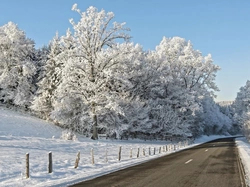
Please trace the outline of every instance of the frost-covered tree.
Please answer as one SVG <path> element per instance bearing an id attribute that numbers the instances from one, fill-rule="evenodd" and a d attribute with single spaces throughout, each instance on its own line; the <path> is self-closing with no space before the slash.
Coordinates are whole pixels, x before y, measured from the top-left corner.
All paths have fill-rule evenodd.
<path id="1" fill-rule="evenodd" d="M 127 131 L 130 136 L 139 138 L 160 137 L 166 135 L 186 136 L 199 135 L 204 131 L 195 120 L 198 113 L 202 108 L 199 97 L 206 95 L 213 95 L 213 91 L 218 89 L 214 83 L 215 75 L 220 68 L 213 64 L 210 55 L 203 57 L 201 53 L 193 49 L 190 43 L 181 38 L 178 37 L 171 39 L 164 38 L 160 45 L 153 51 L 145 52 L 137 47 L 137 50 L 131 50 L 131 58 L 127 61 L 131 62 L 126 73 L 131 85 L 129 92 L 130 99 L 124 101 L 121 105 L 125 114 L 120 124 L 126 124 Z"/>
<path id="2" fill-rule="evenodd" d="M 121 105 L 125 114 L 122 118 L 121 124 L 126 124 L 127 131 L 130 136 L 139 138 L 160 137 L 166 135 L 186 136 L 199 135 L 204 131 L 195 120 L 198 113 L 202 108 L 199 97 L 206 95 L 213 95 L 213 91 L 218 89 L 214 82 L 216 73 L 220 68 L 213 64 L 210 55 L 203 57 L 201 53 L 193 49 L 191 43 L 179 37 L 176 37 L 171 39 L 163 38 L 163 41 L 157 46 L 155 51 L 144 52 L 137 47 L 137 50 L 130 50 L 131 59 L 126 60 L 131 62 L 126 73 L 131 85 L 132 85 L 128 92 L 130 97 L 127 100 L 123 98 L 124 101 Z"/>
<path id="3" fill-rule="evenodd" d="M 35 59 L 37 70 L 35 78 L 35 83 L 37 83 L 46 75 L 45 68 L 44 68 L 48 59 L 48 56 L 50 52 L 50 50 L 49 46 L 46 45 L 40 48 L 36 49 L 35 54 Z"/>
<path id="4" fill-rule="evenodd" d="M 241 133 L 241 128 L 237 120 L 237 118 L 238 118 L 236 113 L 235 112 L 234 102 L 232 101 L 222 101 L 217 103 L 220 108 L 221 113 L 222 113 L 228 117 L 231 121 L 231 128 L 229 132 L 229 133 L 233 135 Z"/>
<path id="5" fill-rule="evenodd" d="M 231 130 L 232 126 L 232 119 L 230 119 L 227 115 L 223 114 L 220 110 L 220 106 L 216 103 L 215 102 L 212 97 L 207 96 L 201 98 L 202 110 L 197 117 L 196 120 L 201 123 L 201 126 L 205 135 L 220 134 L 228 135 Z"/>
<path id="6" fill-rule="evenodd" d="M 71 18 L 70 22 L 73 26 L 74 34 L 72 38 L 64 39 L 64 46 L 71 46 L 70 49 L 64 50 L 64 55 L 68 58 L 65 62 L 65 66 L 63 69 L 63 80 L 57 90 L 58 103 L 62 101 L 64 97 L 70 94 L 80 98 L 80 99 L 89 109 L 89 114 L 92 118 L 93 135 L 92 139 L 98 139 L 97 131 L 98 117 L 98 113 L 102 112 L 103 109 L 108 108 L 118 111 L 118 108 L 114 101 L 113 96 L 117 90 L 112 90 L 113 84 L 122 84 L 126 81 L 123 80 L 122 74 L 117 77 L 113 74 L 111 74 L 111 69 L 121 62 L 121 57 L 127 52 L 126 45 L 117 43 L 122 40 L 126 41 L 131 37 L 125 33 L 128 29 L 124 27 L 125 23 L 121 23 L 112 22 L 114 15 L 111 11 L 107 13 L 103 10 L 99 11 L 94 7 L 89 7 L 86 12 L 82 12 L 78 9 L 76 4 L 72 6 L 72 10 L 76 11 L 81 17 L 80 21 L 76 24 Z"/>
<path id="7" fill-rule="evenodd" d="M 152 110 L 155 111 L 151 118 L 155 118 L 159 113 L 163 118 L 165 113 L 160 111 L 165 111 L 164 107 L 170 108 L 166 111 L 172 112 L 172 119 L 176 122 L 163 125 L 161 131 L 165 133 L 170 131 L 178 134 L 182 133 L 180 129 L 188 135 L 193 131 L 187 129 L 194 129 L 193 125 L 196 111 L 200 110 L 201 106 L 198 99 L 200 96 L 207 95 L 213 96 L 213 91 L 219 90 L 215 84 L 216 71 L 220 70 L 218 66 L 214 65 L 210 55 L 206 56 L 202 56 L 201 52 L 193 49 L 191 42 L 179 37 L 169 38 L 164 37 L 160 44 L 157 46 L 155 51 L 149 52 L 148 57 L 149 58 L 148 63 L 152 72 L 154 72 L 152 78 L 146 86 L 147 90 L 147 97 L 152 99 L 155 101 L 152 105 Z M 162 120 L 157 120 L 158 125 L 161 125 L 158 123 Z"/>
<path id="8" fill-rule="evenodd" d="M 232 107 L 233 101 L 220 101 L 222 102 L 218 102 L 218 104 L 220 107 L 220 111 L 224 114 L 228 116 L 228 117 L 232 119 L 234 112 L 233 108 Z"/>
<path id="9" fill-rule="evenodd" d="M 233 119 L 234 119 L 234 123 L 238 124 L 243 131 L 243 132 L 248 140 L 250 140 L 250 82 L 248 79 L 245 86 L 241 87 L 233 104 L 233 109 L 234 107 L 235 113 Z"/>
<path id="10" fill-rule="evenodd" d="M 61 75 L 62 63 L 62 59 L 60 59 L 60 55 L 59 55 L 62 51 L 60 41 L 61 40 L 59 39 L 58 32 L 49 45 L 49 53 L 48 53 L 46 61 L 44 63 L 43 70 L 41 70 L 40 75 L 40 79 L 37 84 L 38 85 L 38 89 L 36 93 L 36 95 L 32 103 L 31 109 L 37 113 L 41 118 L 46 119 L 50 119 L 50 114 L 54 107 L 54 99 L 55 91 L 60 83 L 62 78 Z"/>
<path id="11" fill-rule="evenodd" d="M 35 52 L 34 46 L 34 42 L 30 39 L 26 37 L 24 31 L 20 30 L 17 25 L 12 22 L 10 22 L 0 28 L 0 100 L 1 102 L 23 107 L 28 107 L 33 96 L 35 89 L 33 82 L 33 77 L 36 73 L 36 68 L 33 61 L 33 57 Z"/>
<path id="12" fill-rule="evenodd" d="M 235 112 L 240 115 L 244 113 L 249 111 L 250 110 L 249 106 L 250 108 L 250 83 L 249 79 L 246 83 L 246 85 L 240 88 L 240 90 L 237 94 L 237 96 L 235 100 L 234 105 L 236 111 Z"/>
<path id="13" fill-rule="evenodd" d="M 210 54 L 206 56 L 202 56 L 201 52 L 193 49 L 191 42 L 179 37 L 168 38 L 164 37 L 159 46 L 156 47 L 156 56 L 159 60 L 156 65 L 162 73 L 167 79 L 164 81 L 168 82 L 172 81 L 176 83 L 178 82 L 178 86 L 183 88 L 188 91 L 192 92 L 193 91 L 197 92 L 197 94 L 201 95 L 205 92 L 209 91 L 212 96 L 214 91 L 218 91 L 218 88 L 215 83 L 215 79 L 217 71 L 221 68 L 214 64 Z"/>
<path id="14" fill-rule="evenodd" d="M 154 130 L 152 127 L 152 121 L 149 116 L 150 109 L 148 103 L 147 99 L 151 99 L 146 96 L 149 93 L 147 89 L 147 85 L 149 82 L 153 82 L 153 74 L 149 72 L 151 72 L 150 66 L 147 63 L 147 57 L 142 47 L 138 44 L 134 45 L 131 43 L 126 45 L 126 51 L 129 51 L 129 53 L 122 56 L 121 61 L 124 63 L 120 63 L 112 69 L 112 74 L 119 78 L 122 74 L 122 80 L 125 81 L 126 79 L 126 83 L 121 82 L 118 84 L 109 83 L 109 87 L 112 86 L 112 90 L 117 90 L 115 96 L 116 102 L 122 111 L 123 115 L 116 115 L 113 113 L 113 121 L 114 127 L 112 131 L 117 135 L 117 138 L 124 138 L 128 137 L 137 138 L 144 138 L 146 134 L 151 135 Z M 112 121 L 108 123 L 112 125 Z M 111 117 L 107 118 L 110 119 Z"/>
<path id="15" fill-rule="evenodd" d="M 129 67 L 129 71 L 128 71 L 130 83 L 132 84 L 132 89 L 130 90 L 130 94 L 131 98 L 125 108 L 125 116 L 129 125 L 128 126 L 128 132 L 130 137 L 150 139 L 162 136 L 167 133 L 173 133 L 174 130 L 173 125 L 179 123 L 177 114 L 175 113 L 164 94 L 164 87 L 161 82 L 161 72 L 156 69 L 154 65 L 157 61 L 151 58 L 151 54 L 147 52 L 143 52 L 142 47 L 141 49 L 133 52 L 134 57 L 130 61 L 134 62 Z"/>

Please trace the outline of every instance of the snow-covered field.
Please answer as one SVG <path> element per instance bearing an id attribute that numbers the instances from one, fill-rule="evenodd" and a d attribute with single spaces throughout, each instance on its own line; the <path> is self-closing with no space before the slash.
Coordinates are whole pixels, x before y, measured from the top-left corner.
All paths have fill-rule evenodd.
<path id="1" fill-rule="evenodd" d="M 174 150 L 166 151 L 166 144 L 170 145 L 170 142 L 162 141 L 147 141 L 135 140 L 123 141 L 101 140 L 95 141 L 78 136 L 77 141 L 69 141 L 61 139 L 62 130 L 59 128 L 49 123 L 27 115 L 0 108 L 0 187 L 15 186 L 66 186 L 78 182 L 105 174 L 152 159 L 174 152 Z M 245 170 L 250 174 L 250 145 L 246 143 L 244 139 L 240 138 L 237 142 L 243 162 L 246 167 Z M 26 179 L 25 175 L 26 159 L 25 161 L 26 153 L 29 153 L 30 160 L 30 178 Z M 187 146 L 189 147 L 214 139 L 219 138 L 219 136 L 210 136 L 196 140 L 194 144 Z M 53 171 L 50 175 L 48 172 L 48 154 L 51 150 L 53 157 Z M 78 151 L 80 151 L 80 160 L 78 169 L 74 168 L 75 161 Z M 118 160 L 118 153 L 121 145 L 121 161 Z M 92 164 L 91 149 L 93 149 L 94 155 L 94 164 Z M 137 153 L 140 147 L 139 158 L 137 158 Z M 132 148 L 132 158 L 130 158 L 131 150 Z M 154 147 L 156 151 L 154 156 Z M 180 148 L 185 150 L 186 147 Z M 151 153 L 149 156 L 149 149 Z"/>

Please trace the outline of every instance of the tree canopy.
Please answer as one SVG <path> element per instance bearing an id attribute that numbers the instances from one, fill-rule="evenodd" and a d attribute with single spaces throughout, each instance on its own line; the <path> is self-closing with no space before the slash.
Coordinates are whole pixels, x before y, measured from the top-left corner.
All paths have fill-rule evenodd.
<path id="1" fill-rule="evenodd" d="M 85 12 L 81 12 L 75 3 L 71 9 L 80 15 L 80 20 L 76 23 L 70 18 L 71 27 L 67 30 L 65 35 L 59 36 L 58 32 L 48 45 L 41 49 L 34 49 L 34 42 L 26 37 L 24 32 L 18 29 L 17 25 L 11 22 L 0 28 L 0 102 L 5 104 L 26 107 L 41 118 L 52 121 L 58 125 L 80 133 L 98 140 L 98 133 L 105 133 L 111 138 L 141 138 L 146 139 L 171 137 L 195 137 L 205 134 L 231 134 L 240 132 L 235 126 L 237 116 L 248 115 L 249 105 L 247 98 L 247 86 L 242 88 L 235 102 L 233 107 L 225 108 L 214 102 L 215 92 L 219 90 L 215 82 L 216 74 L 220 69 L 213 61 L 211 54 L 205 56 L 199 51 L 194 49 L 191 42 L 179 37 L 168 38 L 164 37 L 154 50 L 144 51 L 142 45 L 131 42 L 131 37 L 128 33 L 129 28 L 125 27 L 125 23 L 118 23 L 114 21 L 114 13 L 101 10 L 91 6 Z M 235 110 L 236 114 L 231 113 Z"/>

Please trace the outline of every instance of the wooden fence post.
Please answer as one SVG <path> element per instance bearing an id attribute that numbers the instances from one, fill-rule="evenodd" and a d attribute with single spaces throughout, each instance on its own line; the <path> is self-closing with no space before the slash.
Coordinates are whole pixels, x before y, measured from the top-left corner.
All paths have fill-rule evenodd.
<path id="1" fill-rule="evenodd" d="M 145 148 L 143 148 L 143 156 L 145 156 Z"/>
<path id="2" fill-rule="evenodd" d="M 137 158 L 139 158 L 140 147 L 139 149 L 138 147 Z"/>
<path id="3" fill-rule="evenodd" d="M 154 156 L 156 152 L 156 148 L 154 146 Z"/>
<path id="4" fill-rule="evenodd" d="M 26 178 L 29 178 L 29 153 L 26 153 Z"/>
<path id="5" fill-rule="evenodd" d="M 78 151 L 75 162 L 75 164 L 74 168 L 77 168 L 79 164 L 80 158 L 80 151 Z"/>
<path id="6" fill-rule="evenodd" d="M 159 147 L 159 154 L 161 154 L 161 147 Z"/>
<path id="7" fill-rule="evenodd" d="M 151 148 L 149 146 L 149 155 L 151 155 Z"/>
<path id="8" fill-rule="evenodd" d="M 120 145 L 119 150 L 118 157 L 118 161 L 122 160 L 121 159 L 121 149 L 122 147 Z"/>
<path id="9" fill-rule="evenodd" d="M 130 152 L 130 158 L 132 158 L 132 151 L 133 149 L 131 147 Z"/>
<path id="10" fill-rule="evenodd" d="M 49 152 L 48 156 L 49 158 L 48 171 L 48 173 L 52 173 L 52 152 Z"/>
<path id="11" fill-rule="evenodd" d="M 95 163 L 94 160 L 94 152 L 92 147 L 91 150 L 91 162 L 94 166 Z"/>

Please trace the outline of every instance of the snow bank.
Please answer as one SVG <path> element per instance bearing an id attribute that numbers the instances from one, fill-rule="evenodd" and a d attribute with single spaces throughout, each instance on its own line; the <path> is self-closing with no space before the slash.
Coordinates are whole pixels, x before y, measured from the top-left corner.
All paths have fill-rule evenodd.
<path id="1" fill-rule="evenodd" d="M 241 158 L 244 168 L 246 176 L 246 181 L 249 187 L 250 185 L 250 145 L 247 141 L 246 138 L 238 138 L 237 137 L 236 142 L 239 152 L 239 154 Z"/>

